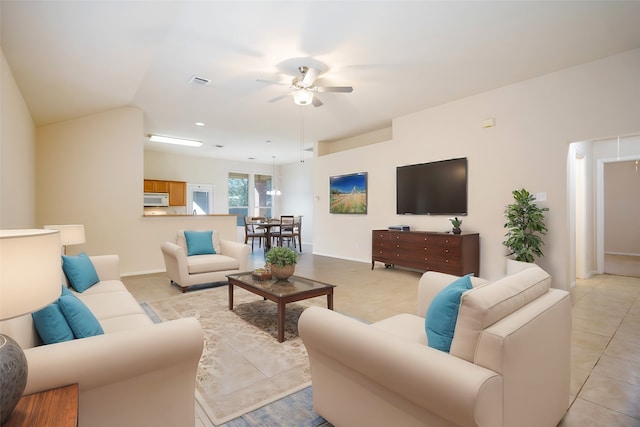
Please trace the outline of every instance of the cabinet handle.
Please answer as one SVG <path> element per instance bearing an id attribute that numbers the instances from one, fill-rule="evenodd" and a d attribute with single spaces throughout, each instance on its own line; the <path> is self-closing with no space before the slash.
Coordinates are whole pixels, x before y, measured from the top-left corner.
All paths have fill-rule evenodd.
<path id="1" fill-rule="evenodd" d="M 445 249 L 445 253 L 448 253 L 450 251 L 447 249 Z"/>

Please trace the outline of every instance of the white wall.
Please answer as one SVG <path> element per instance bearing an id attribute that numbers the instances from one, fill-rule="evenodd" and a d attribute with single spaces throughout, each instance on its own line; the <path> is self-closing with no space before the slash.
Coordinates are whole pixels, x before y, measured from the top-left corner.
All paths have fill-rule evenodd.
<path id="1" fill-rule="evenodd" d="M 228 213 L 228 191 L 227 186 L 228 172 L 274 175 L 274 169 L 272 164 L 263 164 L 252 162 L 239 162 L 210 158 L 179 155 L 146 150 L 144 156 L 144 178 L 149 179 L 161 179 L 185 181 L 200 184 L 210 184 L 214 186 L 214 213 L 219 214 Z M 286 165 L 276 166 L 274 179 L 277 186 L 282 192 L 281 196 L 275 196 L 272 214 L 275 218 L 282 214 L 303 215 L 302 240 L 304 244 L 312 244 L 313 228 L 313 205 L 312 201 L 313 187 L 312 171 L 313 167 L 313 159 L 306 159 L 304 163 L 296 162 Z M 237 231 L 238 239 L 244 239 L 244 230 L 241 226 Z"/>
<path id="2" fill-rule="evenodd" d="M 416 230 L 444 230 L 450 228 L 446 217 L 395 216 L 395 166 L 466 156 L 469 160 L 469 215 L 464 218 L 463 230 L 479 232 L 481 237 L 481 275 L 490 279 L 496 278 L 504 273 L 506 248 L 501 244 L 504 238 L 504 208 L 512 199 L 511 190 L 523 187 L 534 193 L 547 192 L 547 201 L 542 204 L 550 208 L 546 218 L 549 231 L 544 248 L 545 257 L 538 262 L 553 276 L 553 286 L 568 289 L 576 274 L 570 267 L 570 244 L 567 180 L 567 158 L 570 142 L 599 138 L 603 136 L 638 132 L 640 105 L 640 49 L 554 73 L 395 119 L 393 123 L 393 140 L 366 147 L 319 157 L 314 172 L 315 191 L 319 199 L 315 204 L 314 252 L 370 262 L 371 229 L 405 222 Z M 369 171 L 369 215 L 329 215 L 328 210 L 328 176 L 359 171 Z M 480 122 L 487 118 L 496 118 L 496 127 L 483 129 Z"/>
<path id="3" fill-rule="evenodd" d="M 289 214 L 302 216 L 302 230 L 301 239 L 303 244 L 313 244 L 314 217 L 313 212 L 314 201 L 313 178 L 313 171 L 314 159 L 306 159 L 303 163 L 299 162 L 295 162 L 287 165 L 283 165 L 279 168 L 281 172 L 281 177 L 280 188 L 282 192 L 279 203 L 279 213 L 285 215 Z"/>
<path id="4" fill-rule="evenodd" d="M 2 51 L 0 66 L 0 223 L 0 229 L 27 228 L 32 228 L 36 226 L 36 172 L 35 165 L 36 147 L 35 128 L 28 109 L 15 81 L 11 70 Z"/>
<path id="5" fill-rule="evenodd" d="M 206 157 L 188 156 L 145 150 L 144 155 L 144 178 L 149 179 L 172 180 L 185 181 L 190 183 L 205 184 L 212 184 L 214 188 L 214 214 L 228 214 L 228 197 L 227 184 L 229 172 L 248 173 L 272 174 L 273 170 L 272 165 L 246 162 L 237 162 Z"/>

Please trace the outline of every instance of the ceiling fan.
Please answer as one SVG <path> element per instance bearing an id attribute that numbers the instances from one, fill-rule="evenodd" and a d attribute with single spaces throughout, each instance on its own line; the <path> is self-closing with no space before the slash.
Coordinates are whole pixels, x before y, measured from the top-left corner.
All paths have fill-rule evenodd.
<path id="1" fill-rule="evenodd" d="M 315 107 L 319 107 L 323 105 L 322 101 L 318 98 L 317 93 L 324 92 L 332 92 L 351 93 L 354 87 L 348 86 L 323 86 L 315 85 L 315 81 L 320 73 L 318 69 L 306 66 L 299 66 L 298 69 L 300 75 L 293 78 L 292 82 L 289 86 L 292 90 L 289 94 L 283 95 L 270 99 L 269 102 L 276 102 L 289 96 L 293 96 L 294 102 L 298 105 L 312 105 Z M 259 79 L 256 81 L 272 84 L 277 84 L 284 85 L 281 83 Z"/>

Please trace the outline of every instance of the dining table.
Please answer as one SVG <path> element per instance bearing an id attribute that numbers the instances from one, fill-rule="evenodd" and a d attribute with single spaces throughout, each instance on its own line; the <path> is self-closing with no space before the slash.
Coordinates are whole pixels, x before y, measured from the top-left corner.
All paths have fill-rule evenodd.
<path id="1" fill-rule="evenodd" d="M 265 253 L 271 249 L 272 229 L 274 226 L 279 228 L 281 224 L 280 220 L 276 219 L 272 219 L 265 221 L 257 221 L 253 223 L 257 229 L 265 229 Z"/>

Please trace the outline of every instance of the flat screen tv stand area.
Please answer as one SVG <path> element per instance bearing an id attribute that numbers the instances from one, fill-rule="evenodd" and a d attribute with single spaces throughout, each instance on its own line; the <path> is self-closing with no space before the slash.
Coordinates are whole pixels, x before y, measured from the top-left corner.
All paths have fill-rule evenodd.
<path id="1" fill-rule="evenodd" d="M 479 273 L 479 233 L 468 233 L 456 234 L 420 231 L 372 230 L 372 270 L 376 261 L 386 264 L 385 267 L 400 266 L 425 271 L 431 270 L 461 276 L 471 273 L 478 277 Z"/>

